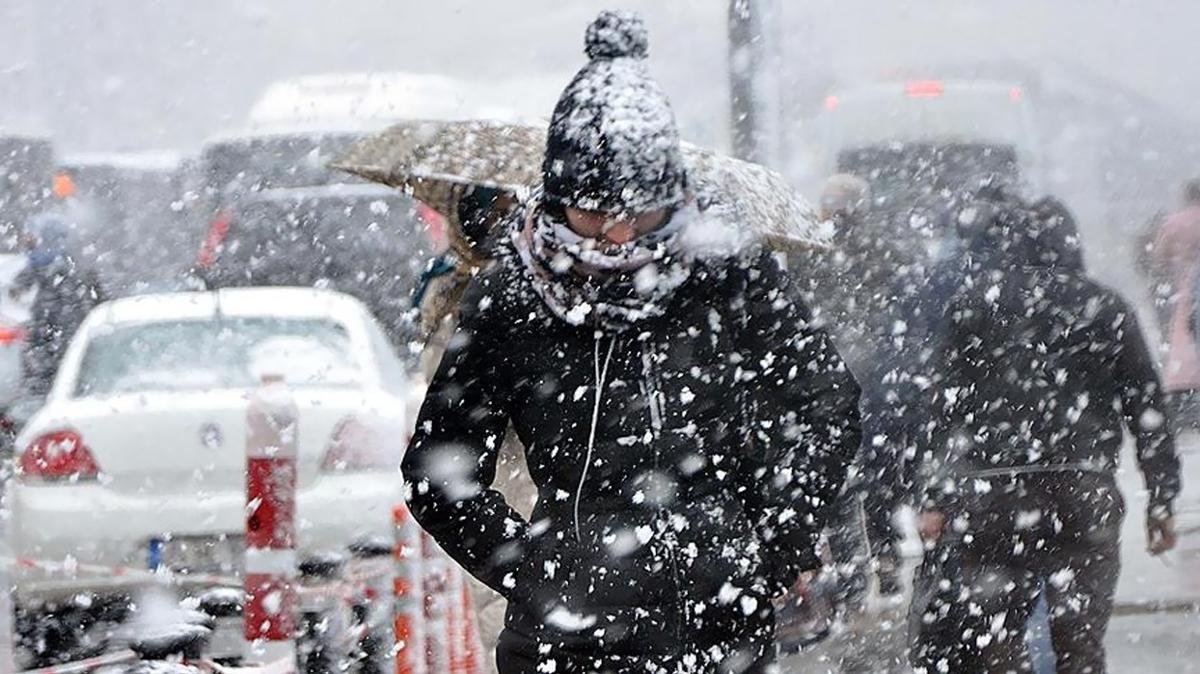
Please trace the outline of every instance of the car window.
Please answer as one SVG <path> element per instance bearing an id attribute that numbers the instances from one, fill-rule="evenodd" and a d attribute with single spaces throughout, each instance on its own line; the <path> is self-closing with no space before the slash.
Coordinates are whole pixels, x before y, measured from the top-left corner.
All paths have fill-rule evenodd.
<path id="1" fill-rule="evenodd" d="M 363 380 L 362 364 L 355 358 L 346 329 L 336 322 L 318 319 L 287 319 L 263 317 L 228 317 L 216 320 L 185 320 L 146 323 L 102 329 L 92 336 L 86 348 L 75 387 L 76 397 L 152 391 L 189 391 L 253 387 L 265 373 L 282 372 L 291 386 L 361 387 Z"/>

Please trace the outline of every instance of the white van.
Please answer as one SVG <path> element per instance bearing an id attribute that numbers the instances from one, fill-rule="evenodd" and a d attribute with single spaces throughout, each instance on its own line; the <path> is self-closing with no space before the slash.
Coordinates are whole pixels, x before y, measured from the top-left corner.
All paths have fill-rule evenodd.
<path id="1" fill-rule="evenodd" d="M 493 119 L 511 121 L 549 116 L 562 83 L 535 77 L 502 78 L 478 81 L 437 74 L 400 72 L 344 73 L 310 75 L 282 80 L 269 85 L 250 110 L 248 121 L 250 128 L 307 127 L 372 130 L 403 119 Z"/>

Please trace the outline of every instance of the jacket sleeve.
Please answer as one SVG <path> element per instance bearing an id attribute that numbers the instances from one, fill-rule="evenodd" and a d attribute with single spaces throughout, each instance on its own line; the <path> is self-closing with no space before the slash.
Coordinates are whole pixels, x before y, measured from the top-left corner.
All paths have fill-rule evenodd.
<path id="1" fill-rule="evenodd" d="M 462 301 L 462 317 L 427 391 L 411 442 L 402 463 L 407 499 L 414 518 L 455 561 L 502 596 L 509 596 L 515 586 L 515 571 L 522 557 L 528 524 L 492 486 L 501 445 L 509 422 L 503 353 L 496 330 L 500 320 L 486 276 L 476 279 Z"/>
<path id="2" fill-rule="evenodd" d="M 844 482 L 846 469 L 860 446 L 859 388 L 826 333 L 811 322 L 808 310 L 797 297 L 776 256 L 767 254 L 750 271 L 745 295 L 746 307 L 738 377 L 744 384 L 750 456 L 743 464 L 743 500 L 763 542 L 769 582 L 779 589 L 790 586 L 801 572 L 821 567 L 815 548 L 831 507 Z"/>
<path id="3" fill-rule="evenodd" d="M 1162 396 L 1162 388 L 1147 346 L 1137 320 L 1131 309 L 1125 307 L 1117 327 L 1121 334 L 1120 350 L 1116 370 L 1121 407 L 1126 424 L 1136 442 L 1137 458 L 1149 495 L 1149 514 L 1159 517 L 1171 516 L 1173 502 L 1181 488 L 1180 464 Z"/>

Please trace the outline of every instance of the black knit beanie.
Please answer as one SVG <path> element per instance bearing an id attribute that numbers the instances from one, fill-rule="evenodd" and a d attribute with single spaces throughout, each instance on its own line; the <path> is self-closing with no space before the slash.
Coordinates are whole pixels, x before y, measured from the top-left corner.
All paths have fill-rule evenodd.
<path id="1" fill-rule="evenodd" d="M 676 120 L 665 94 L 647 71 L 648 33 L 639 15 L 625 11 L 603 11 L 586 31 L 585 52 L 590 59 L 565 89 L 554 110 L 549 129 L 543 169 L 543 197 L 548 204 L 611 213 L 637 213 L 676 208 L 684 203 L 687 183 Z"/>

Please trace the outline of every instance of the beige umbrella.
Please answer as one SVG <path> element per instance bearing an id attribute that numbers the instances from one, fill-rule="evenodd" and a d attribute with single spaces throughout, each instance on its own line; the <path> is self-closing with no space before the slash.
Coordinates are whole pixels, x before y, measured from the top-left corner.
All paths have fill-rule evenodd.
<path id="1" fill-rule="evenodd" d="M 477 250 L 463 235 L 457 207 L 459 200 L 469 189 L 479 186 L 498 189 L 519 198 L 526 189 L 537 181 L 544 131 L 537 126 L 485 121 L 440 121 L 414 120 L 400 123 L 358 142 L 330 166 L 376 182 L 402 189 L 446 218 L 449 224 L 447 233 L 451 249 L 472 267 L 484 262 Z"/>
<path id="2" fill-rule="evenodd" d="M 479 186 L 500 189 L 520 198 L 539 183 L 546 130 L 544 126 L 486 121 L 411 121 L 401 123 L 357 143 L 330 167 L 402 189 L 446 217 L 451 224 L 449 236 L 455 251 L 469 260 L 478 256 L 458 231 L 457 201 L 468 188 Z M 773 245 L 785 248 L 825 248 L 831 232 L 781 175 L 767 168 L 685 144 L 684 153 L 692 188 L 705 210 L 716 210 L 731 221 L 760 233 Z"/>

